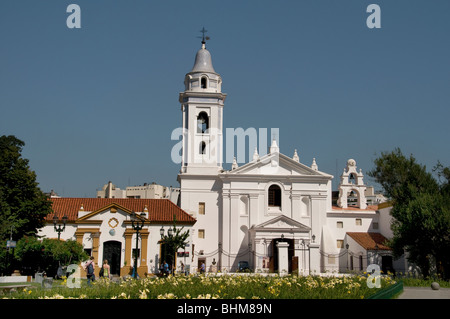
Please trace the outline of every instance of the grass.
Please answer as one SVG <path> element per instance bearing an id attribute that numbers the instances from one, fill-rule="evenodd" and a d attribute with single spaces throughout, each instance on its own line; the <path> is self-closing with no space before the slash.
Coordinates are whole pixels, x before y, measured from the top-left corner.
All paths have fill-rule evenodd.
<path id="1" fill-rule="evenodd" d="M 130 278 L 116 283 L 105 279 L 98 280 L 89 288 L 84 279 L 80 288 L 68 288 L 66 281 L 54 281 L 53 289 L 45 289 L 41 288 L 31 289 L 26 288 L 4 297 L 22 299 L 116 299 L 363 299 L 377 292 L 377 288 L 369 288 L 367 284 L 367 278 L 363 276 L 328 277 L 312 276 L 287 276 L 237 275 L 207 276 L 189 275 L 191 276 L 170 276 L 166 278 L 149 277 L 137 280 Z M 381 288 L 388 287 L 396 282 L 389 277 L 384 276 L 381 280 Z"/>
<path id="2" fill-rule="evenodd" d="M 402 280 L 404 285 L 404 286 L 413 287 L 431 287 L 432 282 L 437 282 L 441 288 L 450 288 L 450 281 L 446 281 L 442 279 L 435 277 L 431 277 L 425 278 L 421 277 L 405 276 L 397 276 L 396 279 L 398 280 Z"/>

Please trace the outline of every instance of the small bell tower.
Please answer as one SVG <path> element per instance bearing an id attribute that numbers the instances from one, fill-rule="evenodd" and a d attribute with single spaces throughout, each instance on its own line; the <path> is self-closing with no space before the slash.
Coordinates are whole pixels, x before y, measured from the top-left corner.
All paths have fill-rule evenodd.
<path id="1" fill-rule="evenodd" d="M 363 174 L 361 169 L 357 173 L 356 166 L 356 161 L 353 159 L 348 159 L 346 168 L 341 176 L 341 180 L 339 186 L 339 191 L 338 206 L 342 208 L 355 207 L 355 208 L 366 209 L 367 207 L 366 199 L 365 194 L 366 186 L 363 181 Z"/>

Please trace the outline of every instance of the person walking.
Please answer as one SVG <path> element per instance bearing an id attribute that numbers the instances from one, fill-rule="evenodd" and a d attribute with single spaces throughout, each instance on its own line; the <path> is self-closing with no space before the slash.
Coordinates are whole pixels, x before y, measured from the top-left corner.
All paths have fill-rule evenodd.
<path id="1" fill-rule="evenodd" d="M 200 272 L 202 274 L 204 274 L 206 270 L 206 266 L 204 262 L 202 262 Z"/>
<path id="2" fill-rule="evenodd" d="M 181 262 L 180 269 L 181 274 L 184 274 L 185 276 L 185 266 L 183 262 Z"/>
<path id="3" fill-rule="evenodd" d="M 95 267 L 94 258 L 95 257 L 91 256 L 89 261 L 85 263 L 84 269 L 86 270 L 87 274 L 87 283 L 90 287 L 91 286 L 91 282 L 94 282 L 95 280 Z"/>

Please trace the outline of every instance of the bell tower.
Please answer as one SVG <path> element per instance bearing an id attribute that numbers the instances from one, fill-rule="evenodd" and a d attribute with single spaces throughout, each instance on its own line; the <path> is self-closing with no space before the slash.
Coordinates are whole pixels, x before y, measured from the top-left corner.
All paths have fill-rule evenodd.
<path id="1" fill-rule="evenodd" d="M 366 209 L 367 207 L 366 199 L 365 195 L 366 185 L 364 184 L 363 177 L 364 176 L 361 169 L 357 173 L 356 161 L 353 159 L 349 159 L 347 162 L 347 166 L 342 175 L 341 176 L 341 180 L 339 186 L 339 191 L 338 206 L 342 208 L 355 207 L 362 209 Z"/>
<path id="2" fill-rule="evenodd" d="M 194 65 L 191 71 L 186 74 L 184 82 L 185 86 L 185 90 L 179 94 L 179 101 L 181 104 L 183 133 L 182 156 L 182 163 L 180 174 L 198 174 L 217 175 L 222 169 L 223 147 L 223 109 L 226 96 L 221 90 L 222 82 L 221 76 L 214 70 L 210 53 L 206 48 L 206 43 L 204 33 L 203 34 L 202 44 L 196 55 Z"/>

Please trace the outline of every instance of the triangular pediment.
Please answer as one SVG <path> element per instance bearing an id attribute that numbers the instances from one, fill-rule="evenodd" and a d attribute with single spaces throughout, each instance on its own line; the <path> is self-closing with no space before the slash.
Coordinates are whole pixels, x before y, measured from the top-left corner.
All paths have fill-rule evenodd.
<path id="1" fill-rule="evenodd" d="M 250 162 L 233 170 L 227 172 L 227 176 L 238 175 L 259 175 L 302 176 L 312 176 L 332 178 L 332 176 L 317 170 L 315 170 L 305 164 L 298 162 L 283 154 L 279 153 L 269 153 L 256 160 Z"/>
<path id="2" fill-rule="evenodd" d="M 284 215 L 280 215 L 270 220 L 256 226 L 252 227 L 255 231 L 281 231 L 302 232 L 306 232 L 310 231 L 310 227 L 307 226 L 299 222 Z"/>
<path id="3" fill-rule="evenodd" d="M 99 221 L 101 220 L 100 216 L 98 216 L 107 211 L 114 214 L 116 213 L 127 216 L 131 216 L 133 213 L 132 211 L 116 203 L 112 203 L 110 204 L 102 207 L 94 211 L 88 213 L 80 217 L 75 220 L 75 223 L 86 223 L 95 221 Z M 137 216 L 139 219 L 143 219 L 139 215 L 138 213 Z"/>

